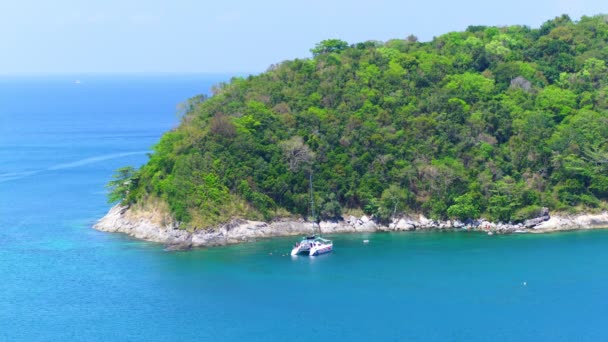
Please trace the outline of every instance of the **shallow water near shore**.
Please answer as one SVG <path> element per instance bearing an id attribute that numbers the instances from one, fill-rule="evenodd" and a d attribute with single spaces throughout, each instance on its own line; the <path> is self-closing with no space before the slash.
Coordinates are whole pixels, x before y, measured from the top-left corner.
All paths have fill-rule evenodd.
<path id="1" fill-rule="evenodd" d="M 163 132 L 175 126 L 175 104 L 195 94 L 208 91 L 211 85 L 230 76 L 78 76 L 80 84 L 74 83 L 75 76 L 13 78 L 0 80 L 0 340 L 12 341 L 197 340 L 287 340 L 298 341 L 323 340 L 467 340 L 472 341 L 503 340 L 607 340 L 608 294 L 608 231 L 581 231 L 536 235 L 488 236 L 480 233 L 418 232 L 334 235 L 335 252 L 316 258 L 287 256 L 296 238 L 280 238 L 226 247 L 202 249 L 185 252 L 165 252 L 162 245 L 135 240 L 125 236 L 95 231 L 89 227 L 108 210 L 104 186 L 117 167 L 145 163 L 147 153 Z"/>

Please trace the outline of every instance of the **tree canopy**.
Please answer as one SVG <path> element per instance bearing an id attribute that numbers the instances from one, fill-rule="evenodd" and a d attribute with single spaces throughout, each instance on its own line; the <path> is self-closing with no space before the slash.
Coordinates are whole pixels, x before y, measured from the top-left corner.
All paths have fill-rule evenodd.
<path id="1" fill-rule="evenodd" d="M 152 196 L 166 200 L 175 218 L 197 228 L 237 217 L 269 219 L 285 215 L 307 215 L 308 172 L 315 172 L 314 195 L 322 217 L 335 217 L 350 209 L 362 210 L 382 220 L 405 213 L 422 213 L 438 218 L 485 218 L 502 221 L 527 219 L 545 206 L 553 210 L 576 210 L 605 207 L 608 193 L 608 18 L 600 15 L 573 22 L 566 15 L 546 22 L 538 30 L 523 26 L 493 27 L 471 26 L 464 32 L 451 32 L 424 43 L 410 37 L 381 43 L 373 41 L 350 45 L 338 39 L 325 40 L 312 49 L 313 58 L 286 61 L 261 74 L 218 85 L 212 97 L 194 102 L 178 128 L 163 135 L 146 165 L 136 171 L 122 170 L 114 182 L 112 196 L 123 196 L 125 204 L 143 201 Z M 133 175 L 138 182 L 125 182 Z"/>

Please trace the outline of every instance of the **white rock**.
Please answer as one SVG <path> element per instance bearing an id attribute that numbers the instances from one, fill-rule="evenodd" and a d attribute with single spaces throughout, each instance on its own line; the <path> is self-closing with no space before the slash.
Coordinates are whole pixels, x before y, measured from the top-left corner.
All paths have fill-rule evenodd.
<path id="1" fill-rule="evenodd" d="M 367 222 L 360 226 L 355 229 L 359 232 L 374 232 L 378 230 L 378 225 L 372 221 L 370 221 L 368 220 Z"/>
<path id="2" fill-rule="evenodd" d="M 414 225 L 409 222 L 409 220 L 401 219 L 395 224 L 395 230 L 401 231 L 406 230 L 413 230 L 415 229 Z"/>
<path id="3" fill-rule="evenodd" d="M 351 215 L 352 216 L 349 216 L 346 220 L 347 223 L 351 225 L 353 225 L 357 223 L 358 219 L 355 217 Z"/>
<path id="4" fill-rule="evenodd" d="M 140 209 L 136 210 L 116 205 L 110 209 L 108 213 L 94 225 L 95 229 L 104 231 L 125 233 L 139 239 L 168 244 L 178 247 L 225 245 L 275 236 L 306 235 L 313 233 L 312 224 L 301 220 L 281 221 L 269 223 L 256 221 L 236 220 L 220 226 L 196 230 L 192 233 L 185 230 L 179 229 L 179 224 L 171 219 L 167 214 L 155 209 L 148 211 Z M 351 216 L 345 221 L 324 221 L 320 223 L 322 233 L 372 232 L 388 230 L 412 230 L 416 228 L 427 229 L 433 228 L 464 227 L 463 223 L 459 221 L 436 222 L 420 215 L 418 220 L 406 218 L 396 220 L 388 226 L 379 226 L 367 216 L 363 216 L 359 219 Z M 548 232 L 561 230 L 578 229 L 608 228 L 608 211 L 600 214 L 582 214 L 574 216 L 553 216 L 548 220 L 534 227 L 536 232 Z M 482 219 L 473 223 L 470 227 L 475 229 L 508 232 L 523 228 L 522 224 L 517 225 L 500 223 L 496 224 Z"/>
<path id="5" fill-rule="evenodd" d="M 319 227 L 322 233 L 330 234 L 336 231 L 340 223 L 335 221 L 322 221 L 319 223 Z"/>

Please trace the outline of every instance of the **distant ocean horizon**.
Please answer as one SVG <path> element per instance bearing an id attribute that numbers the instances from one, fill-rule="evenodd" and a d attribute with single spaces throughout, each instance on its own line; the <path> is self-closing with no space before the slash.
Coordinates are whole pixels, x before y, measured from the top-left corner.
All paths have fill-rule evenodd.
<path id="1" fill-rule="evenodd" d="M 163 133 L 179 125 L 179 104 L 196 95 L 209 92 L 213 84 L 229 81 L 234 74 L 146 74 L 98 75 L 84 74 L 0 76 L 0 341 L 312 341 L 316 340 L 383 341 L 530 341 L 607 340 L 608 231 L 587 231 L 534 235 L 491 236 L 475 233 L 415 232 L 333 235 L 335 252 L 318 257 L 289 257 L 289 250 L 297 238 L 276 238 L 233 246 L 201 249 L 185 252 L 165 252 L 162 245 L 92 230 L 91 226 L 109 210 L 105 186 L 116 169 L 125 165 L 140 166 Z"/>

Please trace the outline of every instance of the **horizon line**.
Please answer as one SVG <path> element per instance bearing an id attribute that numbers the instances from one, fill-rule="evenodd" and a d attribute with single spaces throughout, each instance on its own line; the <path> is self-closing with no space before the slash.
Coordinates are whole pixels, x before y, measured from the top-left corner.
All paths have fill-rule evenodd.
<path id="1" fill-rule="evenodd" d="M 243 76 L 256 75 L 265 71 L 185 71 L 113 71 L 109 72 L 105 71 L 14 71 L 6 72 L 0 71 L 0 77 L 9 76 L 85 76 L 89 75 L 94 76 L 105 76 L 103 75 L 114 76 L 127 75 L 132 76 L 137 75 L 141 76 L 152 75 L 228 75 Z"/>

